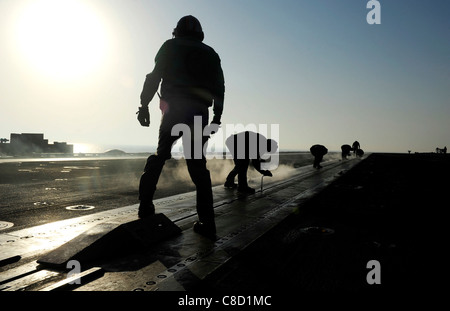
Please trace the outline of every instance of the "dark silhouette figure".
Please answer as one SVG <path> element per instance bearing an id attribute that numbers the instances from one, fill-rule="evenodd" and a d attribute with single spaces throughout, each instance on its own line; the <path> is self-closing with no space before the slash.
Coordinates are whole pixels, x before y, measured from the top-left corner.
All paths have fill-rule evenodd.
<path id="1" fill-rule="evenodd" d="M 441 149 L 437 147 L 436 149 L 436 153 L 440 153 L 445 154 L 447 153 L 447 148 L 446 146 L 442 149 Z"/>
<path id="2" fill-rule="evenodd" d="M 233 157 L 235 165 L 232 171 L 228 174 L 224 186 L 227 188 L 237 188 L 239 192 L 250 194 L 255 193 L 255 189 L 248 186 L 247 177 L 247 173 L 250 162 L 251 161 L 254 168 L 264 176 L 272 176 L 272 173 L 268 170 L 261 170 L 261 163 L 265 161 L 261 157 L 268 153 L 276 153 L 278 146 L 276 140 L 268 139 L 261 134 L 249 131 L 245 131 L 228 137 L 225 143 Z M 238 185 L 234 181 L 236 176 L 238 176 Z"/>
<path id="3" fill-rule="evenodd" d="M 342 160 L 347 159 L 347 156 L 350 156 L 351 154 L 352 147 L 350 145 L 346 144 L 345 144 L 341 146 L 342 156 Z"/>
<path id="4" fill-rule="evenodd" d="M 357 150 L 360 149 L 360 143 L 357 141 L 355 141 L 352 145 L 353 151 L 355 156 L 357 154 Z"/>
<path id="5" fill-rule="evenodd" d="M 361 149 L 357 149 L 356 154 L 357 157 L 362 157 L 364 155 L 364 151 Z"/>
<path id="6" fill-rule="evenodd" d="M 140 206 L 138 216 L 142 218 L 150 216 L 155 213 L 153 198 L 158 180 L 166 160 L 170 159 L 172 146 L 180 137 L 187 134 L 181 132 L 177 135 L 172 135 L 171 130 L 176 124 L 186 124 L 190 129 L 194 127 L 194 117 L 200 116 L 202 130 L 208 126 L 209 113 L 208 108 L 213 106 L 214 116 L 210 126 L 218 129 L 223 109 L 224 94 L 225 90 L 223 73 L 219 56 L 212 48 L 202 43 L 204 35 L 200 22 L 194 16 L 185 16 L 179 20 L 173 32 L 173 38 L 167 41 L 162 45 L 155 58 L 155 66 L 152 72 L 147 75 L 141 95 L 141 106 L 138 113 L 138 119 L 142 126 L 149 126 L 149 118 L 148 105 L 154 96 L 162 79 L 160 107 L 163 113 L 159 131 L 159 136 L 157 152 L 149 157 L 140 180 L 139 191 Z M 184 154 L 190 176 L 196 187 L 197 195 L 197 209 L 199 221 L 194 224 L 194 231 L 214 239 L 216 231 L 211 180 L 209 171 L 206 166 L 206 159 L 202 151 L 201 157 Z M 191 146 L 185 146 L 185 136 L 183 140 L 183 150 L 194 150 L 194 143 L 201 141 L 202 147 L 207 141 L 209 136 L 193 137 L 196 132 L 192 130 L 190 140 Z"/>
<path id="7" fill-rule="evenodd" d="M 323 167 L 319 164 L 322 160 L 324 155 L 327 154 L 328 150 L 325 146 L 317 144 L 315 145 L 313 145 L 310 149 L 311 154 L 314 156 L 314 160 L 313 167 L 319 169 Z"/>

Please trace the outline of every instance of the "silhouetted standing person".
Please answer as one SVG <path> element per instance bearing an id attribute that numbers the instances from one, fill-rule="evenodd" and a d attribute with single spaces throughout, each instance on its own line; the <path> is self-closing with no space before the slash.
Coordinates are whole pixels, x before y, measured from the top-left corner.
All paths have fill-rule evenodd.
<path id="1" fill-rule="evenodd" d="M 204 35 L 200 22 L 194 16 L 185 16 L 179 20 L 173 32 L 173 38 L 167 41 L 162 45 L 155 58 L 155 66 L 152 72 L 146 76 L 141 97 L 138 119 L 143 126 L 149 126 L 149 116 L 148 105 L 154 96 L 161 82 L 161 98 L 160 107 L 163 113 L 159 131 L 159 136 L 157 152 L 149 157 L 140 180 L 139 191 L 140 206 L 138 216 L 142 218 L 150 216 L 155 213 L 153 198 L 158 180 L 166 160 L 171 159 L 171 150 L 174 143 L 184 134 L 172 135 L 171 131 L 175 124 L 185 124 L 192 129 L 194 125 L 194 117 L 200 116 L 203 130 L 208 124 L 209 113 L 208 108 L 213 106 L 214 117 L 211 123 L 216 129 L 220 125 L 225 91 L 223 73 L 219 56 L 212 48 L 203 43 Z M 197 193 L 197 209 L 199 221 L 194 224 L 194 231 L 209 237 L 215 237 L 216 230 L 213 206 L 212 188 L 210 174 L 206 166 L 206 159 L 202 152 L 201 157 L 185 155 L 189 174 L 196 187 Z M 184 150 L 194 150 L 194 141 L 200 139 L 202 146 L 207 142 L 209 136 L 193 137 L 196 132 L 191 130 L 191 146 L 185 146 L 183 141 Z"/>
<path id="2" fill-rule="evenodd" d="M 342 156 L 342 160 L 346 159 L 348 155 L 349 157 L 350 155 L 350 151 L 351 153 L 352 147 L 350 145 L 346 144 L 345 144 L 341 146 Z"/>
<path id="3" fill-rule="evenodd" d="M 255 193 L 255 189 L 248 186 L 247 175 L 248 168 L 251 161 L 254 168 L 260 173 L 265 176 L 272 176 L 272 173 L 268 170 L 261 170 L 262 155 L 263 157 L 266 151 L 268 153 L 273 153 L 277 151 L 278 145 L 276 141 L 271 139 L 268 139 L 261 134 L 249 131 L 245 131 L 228 137 L 225 143 L 233 157 L 235 165 L 232 171 L 228 174 L 224 186 L 227 188 L 235 188 L 237 187 L 239 192 L 250 194 Z M 238 176 L 238 184 L 236 185 L 234 182 L 236 176 Z M 260 148 L 260 144 L 264 144 L 263 148 Z"/>
<path id="4" fill-rule="evenodd" d="M 328 150 L 325 146 L 317 144 L 315 145 L 313 145 L 310 149 L 311 154 L 314 156 L 314 160 L 313 167 L 319 169 L 323 167 L 320 164 L 322 160 L 324 155 L 327 154 Z"/>
<path id="5" fill-rule="evenodd" d="M 357 141 L 355 141 L 352 145 L 353 151 L 355 156 L 357 154 L 357 150 L 361 149 L 360 148 L 360 143 Z"/>

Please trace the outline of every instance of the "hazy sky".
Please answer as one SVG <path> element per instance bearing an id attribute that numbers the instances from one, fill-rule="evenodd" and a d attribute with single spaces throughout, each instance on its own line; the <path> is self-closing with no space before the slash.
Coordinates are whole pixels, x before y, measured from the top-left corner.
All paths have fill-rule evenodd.
<path id="1" fill-rule="evenodd" d="M 65 141 L 70 143 L 114 146 L 133 145 L 156 146 L 161 115 L 157 97 L 150 103 L 151 123 L 150 128 L 141 127 L 136 118 L 140 95 L 146 74 L 152 71 L 156 53 L 164 41 L 171 38 L 172 31 L 181 16 L 193 15 L 201 21 L 205 35 L 204 42 L 214 48 L 221 58 L 226 84 L 223 124 L 279 124 L 280 149 L 308 150 L 311 145 L 320 143 L 332 150 L 340 150 L 340 146 L 358 140 L 365 151 L 396 152 L 427 152 L 450 144 L 450 2 L 446 0 L 381 0 L 381 24 L 369 25 L 365 18 L 369 11 L 366 0 L 265 1 L 257 0 L 186 1 L 116 0 L 65 1 L 61 0 L 0 0 L 0 137 L 9 139 L 10 133 L 43 133 L 49 141 Z"/>

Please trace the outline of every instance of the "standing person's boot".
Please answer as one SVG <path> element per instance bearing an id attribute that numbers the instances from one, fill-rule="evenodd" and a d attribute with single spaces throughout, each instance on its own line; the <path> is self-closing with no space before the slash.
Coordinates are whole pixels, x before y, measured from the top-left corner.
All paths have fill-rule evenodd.
<path id="1" fill-rule="evenodd" d="M 145 194 L 146 195 L 142 194 L 140 196 L 140 202 L 138 212 L 138 217 L 141 219 L 150 217 L 154 215 L 155 215 L 155 207 L 153 203 L 153 195 L 156 189 L 156 187 L 146 191 Z"/>
<path id="2" fill-rule="evenodd" d="M 215 224 L 205 224 L 199 221 L 197 221 L 196 223 L 195 221 L 193 228 L 194 232 L 195 232 L 208 238 L 212 240 L 216 240 L 217 238 L 216 233 L 216 229 Z"/>
<path id="3" fill-rule="evenodd" d="M 206 159 L 193 159 L 186 160 L 189 172 L 192 180 L 196 186 L 196 204 L 199 221 L 195 222 L 193 229 L 195 232 L 213 240 L 216 240 L 216 229 L 213 202 L 213 194 L 210 173 L 206 166 Z"/>
<path id="4" fill-rule="evenodd" d="M 154 215 L 155 215 L 155 207 L 152 201 L 141 201 L 139 207 L 138 213 L 138 217 L 141 219 L 150 217 Z"/>

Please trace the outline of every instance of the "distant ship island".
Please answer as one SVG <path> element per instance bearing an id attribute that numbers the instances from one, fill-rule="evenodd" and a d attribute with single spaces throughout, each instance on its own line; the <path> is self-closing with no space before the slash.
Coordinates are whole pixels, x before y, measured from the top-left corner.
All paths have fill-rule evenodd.
<path id="1" fill-rule="evenodd" d="M 3 138 L 0 139 L 0 155 L 13 156 L 29 156 L 47 154 L 73 154 L 73 145 L 70 145 L 65 142 L 55 142 L 52 144 L 48 144 L 48 139 L 44 139 L 44 134 L 38 133 L 28 133 L 16 134 L 12 133 L 10 136 L 10 140 Z"/>

